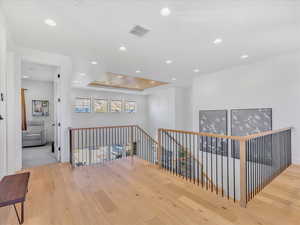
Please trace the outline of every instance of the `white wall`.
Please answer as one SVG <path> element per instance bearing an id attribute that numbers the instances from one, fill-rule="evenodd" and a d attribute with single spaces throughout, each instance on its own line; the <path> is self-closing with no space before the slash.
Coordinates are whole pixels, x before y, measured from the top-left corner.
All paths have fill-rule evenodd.
<path id="1" fill-rule="evenodd" d="M 86 127 L 107 126 L 130 125 L 139 125 L 146 130 L 148 130 L 148 112 L 147 97 L 142 95 L 137 95 L 127 94 L 112 92 L 102 91 L 83 89 L 73 88 L 71 92 L 72 112 L 72 127 Z M 75 98 L 78 97 L 90 97 L 114 99 L 131 100 L 135 100 L 137 103 L 137 113 L 128 113 L 124 112 L 118 113 L 114 113 L 110 112 L 106 113 L 97 113 L 93 112 L 89 113 L 78 113 L 74 112 Z"/>
<path id="2" fill-rule="evenodd" d="M 202 76 L 195 78 L 193 83 L 192 94 L 193 129 L 198 132 L 199 123 L 198 112 L 201 109 L 223 109 L 254 108 L 269 107 L 273 109 L 273 129 L 288 127 L 294 127 L 293 131 L 292 140 L 293 162 L 300 164 L 300 135 L 299 131 L 300 125 L 300 63 L 300 53 L 292 53 L 279 56 L 258 62 L 233 68 Z"/>
<path id="3" fill-rule="evenodd" d="M 16 132 L 21 128 L 20 116 L 18 115 L 20 112 L 18 101 L 19 102 L 20 91 L 16 87 L 20 85 L 20 81 L 17 78 L 19 71 L 17 67 L 18 63 L 18 58 L 14 53 L 15 44 L 6 26 L 5 21 L 1 7 L 1 2 L 0 5 L 0 92 L 3 93 L 4 101 L 0 101 L 0 114 L 5 118 L 0 123 L 0 177 L 4 175 L 13 173 L 17 170 L 21 169 L 21 136 L 20 132 Z"/>
<path id="4" fill-rule="evenodd" d="M 161 128 L 175 129 L 175 88 L 161 88 L 155 90 L 149 94 L 148 98 L 149 120 L 149 131 L 152 136 L 156 138 L 157 136 L 157 131 L 160 127 Z"/>
<path id="5" fill-rule="evenodd" d="M 46 138 L 47 142 L 54 141 L 54 128 L 52 125 L 54 122 L 54 85 L 52 81 L 40 81 L 34 80 L 22 79 L 21 86 L 23 88 L 27 89 L 25 93 L 26 115 L 27 121 L 44 121 L 45 128 L 46 134 Z M 49 102 L 49 116 L 38 117 L 36 116 L 32 116 L 32 100 L 48 100 Z"/>
<path id="6" fill-rule="evenodd" d="M 20 85 L 21 80 L 19 79 L 20 75 L 18 67 L 20 61 L 18 59 L 13 52 L 9 51 L 8 55 L 7 66 L 7 94 L 6 98 L 7 102 L 7 170 L 8 174 L 14 173 L 16 171 L 21 169 L 21 162 L 22 158 L 21 147 L 21 132 L 20 134 L 21 126 L 21 116 L 20 93 L 20 89 L 17 89 Z"/>
<path id="7" fill-rule="evenodd" d="M 186 88 L 177 88 L 179 87 L 175 88 L 175 129 L 184 130 L 191 130 L 191 122 L 190 124 L 191 119 L 190 114 L 191 116 L 190 97 L 190 89 Z"/>
<path id="8" fill-rule="evenodd" d="M 152 136 L 157 138 L 157 130 L 160 128 L 172 129 L 187 130 L 191 130 L 191 114 L 190 110 L 191 108 L 189 104 L 190 100 L 190 92 L 187 88 L 173 87 L 164 87 L 155 89 L 149 92 L 148 98 L 149 120 L 149 128 Z"/>

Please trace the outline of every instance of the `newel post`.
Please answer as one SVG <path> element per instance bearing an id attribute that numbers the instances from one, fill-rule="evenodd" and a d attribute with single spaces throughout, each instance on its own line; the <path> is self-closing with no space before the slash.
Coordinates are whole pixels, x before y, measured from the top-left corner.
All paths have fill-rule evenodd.
<path id="1" fill-rule="evenodd" d="M 242 208 L 246 208 L 247 202 L 247 191 L 246 184 L 247 186 L 246 168 L 246 140 L 240 140 L 240 205 Z"/>

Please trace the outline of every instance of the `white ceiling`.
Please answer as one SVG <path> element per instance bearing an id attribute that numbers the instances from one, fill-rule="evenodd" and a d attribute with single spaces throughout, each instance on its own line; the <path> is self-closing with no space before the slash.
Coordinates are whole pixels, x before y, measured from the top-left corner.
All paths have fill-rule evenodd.
<path id="1" fill-rule="evenodd" d="M 54 77 L 56 74 L 57 68 L 54 66 L 45 65 L 29 62 L 23 61 L 21 67 L 21 75 L 23 79 L 33 80 L 44 81 L 49 81 L 53 82 L 54 81 Z M 26 76 L 27 76 L 27 78 L 23 77 Z"/>
<path id="2" fill-rule="evenodd" d="M 39 49 L 92 60 L 96 59 L 100 64 L 95 66 L 105 65 L 106 71 L 131 75 L 135 75 L 161 81 L 172 82 L 176 85 L 189 85 L 193 76 L 215 71 L 241 64 L 259 60 L 263 58 L 289 51 L 293 51 L 300 48 L 300 1 L 290 0 L 160 0 L 30 0 L 23 1 L 16 0 L 3 0 L 3 7 L 6 14 L 9 26 L 16 43 L 21 46 Z M 141 25 L 151 30 L 145 37 L 138 38 L 129 33 L 130 29 L 136 25 Z M 161 8 L 167 6 L 171 9 L 171 14 L 168 18 L 160 16 L 159 12 Z M 57 27 L 50 27 L 44 24 L 45 18 L 50 18 L 56 21 Z M 223 38 L 223 43 L 216 45 L 212 44 L 215 38 Z M 118 49 L 122 44 L 126 46 L 128 51 L 122 53 Z M 249 58 L 244 60 L 240 59 L 241 54 L 248 54 Z M 164 64 L 166 59 L 170 59 L 174 62 L 169 65 Z M 199 73 L 192 72 L 194 68 L 199 68 Z M 142 70 L 140 74 L 135 74 L 135 70 Z M 177 81 L 171 81 L 171 77 L 176 77 Z M 73 71 L 79 73 L 84 71 Z"/>

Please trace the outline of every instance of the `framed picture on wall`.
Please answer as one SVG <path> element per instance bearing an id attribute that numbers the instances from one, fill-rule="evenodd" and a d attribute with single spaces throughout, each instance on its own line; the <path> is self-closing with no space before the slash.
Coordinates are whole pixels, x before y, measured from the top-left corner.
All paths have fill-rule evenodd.
<path id="1" fill-rule="evenodd" d="M 32 115 L 35 116 L 49 116 L 49 101 L 47 100 L 32 100 Z"/>
<path id="2" fill-rule="evenodd" d="M 111 109 L 110 111 L 113 112 L 122 112 L 122 100 L 111 100 L 111 105 L 110 103 Z"/>
<path id="3" fill-rule="evenodd" d="M 136 101 L 125 101 L 125 112 L 130 112 L 128 113 L 135 112 L 137 111 L 137 105 Z"/>
<path id="4" fill-rule="evenodd" d="M 82 113 L 90 113 L 91 111 L 91 98 L 89 97 L 76 97 L 75 102 L 75 112 Z"/>
<path id="5" fill-rule="evenodd" d="M 218 134 L 223 135 L 227 135 L 228 124 L 227 117 L 227 110 L 200 110 L 199 113 L 199 132 Z M 199 146 L 201 146 L 200 151 L 207 152 L 220 155 L 225 155 L 225 157 L 228 153 L 228 148 L 227 143 L 222 140 L 218 140 L 216 143 L 216 139 L 206 138 L 202 139 L 199 139 Z"/>
<path id="6" fill-rule="evenodd" d="M 272 108 L 252 108 L 248 109 L 231 109 L 231 136 L 245 136 L 266 131 L 272 130 Z M 272 159 L 271 155 L 272 151 L 271 152 L 272 144 L 272 139 L 270 136 L 270 139 L 266 138 L 265 143 L 266 152 L 268 160 L 263 163 L 270 164 Z M 235 142 L 232 146 L 232 157 L 239 158 L 239 143 Z M 248 156 L 249 160 L 259 162 L 263 160 L 260 156 L 255 154 L 255 151 Z"/>
<path id="7" fill-rule="evenodd" d="M 94 112 L 96 112 L 103 113 L 108 112 L 108 101 L 107 99 L 103 99 L 95 98 L 94 101 Z"/>

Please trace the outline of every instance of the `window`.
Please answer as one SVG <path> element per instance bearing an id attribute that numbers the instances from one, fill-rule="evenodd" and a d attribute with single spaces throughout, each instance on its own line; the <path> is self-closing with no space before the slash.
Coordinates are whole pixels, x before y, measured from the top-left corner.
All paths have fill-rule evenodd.
<path id="1" fill-rule="evenodd" d="M 91 112 L 91 99 L 87 97 L 77 97 L 75 100 L 75 112 L 82 112 L 87 113 Z"/>
<path id="2" fill-rule="evenodd" d="M 121 112 L 122 110 L 122 101 L 120 100 L 111 100 L 111 112 Z"/>
<path id="3" fill-rule="evenodd" d="M 126 101 L 125 104 L 125 112 L 136 112 L 136 110 L 137 106 L 136 101 Z"/>
<path id="4" fill-rule="evenodd" d="M 95 97 L 94 102 L 94 112 L 108 112 L 108 101 L 105 99 L 96 99 Z"/>

